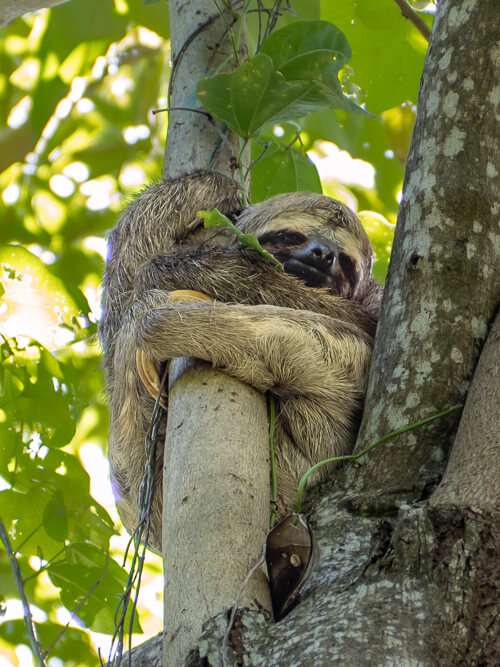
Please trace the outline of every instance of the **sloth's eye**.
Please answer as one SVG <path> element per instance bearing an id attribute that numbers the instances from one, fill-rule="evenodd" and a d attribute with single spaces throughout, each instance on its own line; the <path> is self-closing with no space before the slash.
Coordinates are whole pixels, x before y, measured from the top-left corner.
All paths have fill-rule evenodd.
<path id="1" fill-rule="evenodd" d="M 278 233 L 281 240 L 288 244 L 296 245 L 304 243 L 307 239 L 305 235 L 299 232 L 294 231 L 290 230 L 282 230 Z"/>
<path id="2" fill-rule="evenodd" d="M 273 231 L 265 233 L 258 237 L 258 239 L 261 244 L 280 245 L 298 245 L 304 243 L 307 239 L 307 237 L 299 232 L 293 231 L 294 230 L 282 229 L 284 230 Z"/>

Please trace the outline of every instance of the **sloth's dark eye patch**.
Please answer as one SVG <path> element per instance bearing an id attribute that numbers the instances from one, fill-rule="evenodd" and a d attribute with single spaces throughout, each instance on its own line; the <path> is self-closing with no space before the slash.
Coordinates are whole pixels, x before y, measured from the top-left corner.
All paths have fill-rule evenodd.
<path id="1" fill-rule="evenodd" d="M 294 230 L 284 229 L 282 230 L 266 232 L 257 238 L 261 244 L 288 245 L 300 245 L 307 241 L 307 237 L 303 234 Z"/>
<path id="2" fill-rule="evenodd" d="M 345 275 L 352 283 L 356 283 L 357 281 L 356 265 L 354 260 L 346 254 L 340 251 L 338 258 L 339 263 Z"/>

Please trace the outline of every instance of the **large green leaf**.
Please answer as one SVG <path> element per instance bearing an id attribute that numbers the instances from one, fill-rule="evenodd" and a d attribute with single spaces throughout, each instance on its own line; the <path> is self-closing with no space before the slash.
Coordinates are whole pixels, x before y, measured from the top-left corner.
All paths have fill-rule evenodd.
<path id="1" fill-rule="evenodd" d="M 381 0 L 377 2 L 370 0 L 338 0 L 334 2 L 322 2 L 321 17 L 333 23 L 346 33 L 352 49 L 352 59 L 349 66 L 354 70 L 354 82 L 364 90 L 366 106 L 375 113 L 394 107 L 408 100 L 416 102 L 420 77 L 427 48 L 427 42 L 414 26 L 402 16 L 397 4 L 392 0 Z"/>
<path id="2" fill-rule="evenodd" d="M 350 58 L 351 52 L 347 39 L 341 31 L 334 25 L 325 21 L 311 21 L 292 24 L 274 32 L 262 45 L 261 52 L 270 56 L 276 68 L 284 75 L 287 80 L 310 79 L 322 80 L 324 73 L 338 72 Z"/>
<path id="3" fill-rule="evenodd" d="M 0 313 L 0 321 L 2 325 L 2 332 L 9 337 L 24 335 L 38 340 L 48 347 L 54 349 L 82 334 L 77 318 L 88 313 L 88 305 L 83 295 L 79 294 L 79 304 L 75 303 L 74 294 L 70 294 L 64 284 L 50 272 L 46 265 L 37 257 L 21 246 L 0 246 L 0 279 L 5 291 L 0 298 L 3 307 Z M 47 192 L 47 199 L 39 199 L 40 211 L 45 207 L 49 216 L 52 198 Z M 82 305 L 87 312 L 82 312 Z"/>
<path id="4" fill-rule="evenodd" d="M 315 166 L 302 151 L 291 148 L 273 145 L 264 155 L 261 159 L 256 162 L 252 169 L 251 187 L 252 203 L 262 201 L 278 194 L 299 191 L 308 191 L 322 194 L 322 186 Z M 262 147 L 257 145 L 254 149 L 253 160 L 262 152 Z"/>
<path id="5" fill-rule="evenodd" d="M 115 612 L 119 597 L 123 592 L 127 577 L 127 572 L 103 552 L 88 544 L 71 544 L 66 550 L 66 559 L 64 563 L 54 565 L 49 568 L 48 573 L 53 584 L 61 589 L 61 598 L 66 607 L 71 610 L 85 599 L 83 606 L 78 610 L 77 615 L 94 631 L 113 634 L 115 626 Z M 133 632 L 142 632 L 137 616 L 134 620 Z"/>
<path id="6" fill-rule="evenodd" d="M 216 117 L 225 121 L 230 128 L 240 136 L 247 139 L 256 134 L 266 125 L 299 117 L 311 110 L 310 106 L 303 102 L 307 92 L 312 86 L 306 82 L 289 83 L 284 79 L 283 75 L 275 71 L 270 57 L 266 55 L 259 55 L 245 61 L 236 71 L 230 74 L 221 74 L 200 79 L 197 85 L 197 96 L 207 110 Z"/>

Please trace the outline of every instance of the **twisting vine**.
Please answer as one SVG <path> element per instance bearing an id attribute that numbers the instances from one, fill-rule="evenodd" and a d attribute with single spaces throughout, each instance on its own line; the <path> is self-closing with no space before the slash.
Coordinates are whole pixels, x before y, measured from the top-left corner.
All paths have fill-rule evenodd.
<path id="1" fill-rule="evenodd" d="M 165 367 L 158 392 L 152 415 L 150 429 L 145 440 L 145 446 L 147 458 L 139 496 L 139 509 L 140 513 L 138 523 L 126 547 L 124 558 L 124 567 L 130 549 L 133 543 L 134 550 L 124 593 L 121 597 L 115 612 L 115 631 L 113 635 L 109 654 L 108 665 L 115 667 L 119 667 L 122 659 L 127 613 L 132 602 L 128 627 L 128 665 L 132 667 L 131 641 L 133 628 L 150 528 L 151 509 L 155 491 L 154 484 L 154 471 L 156 452 L 156 440 L 161 419 L 165 412 L 160 403 L 167 376 L 167 367 Z M 104 667 L 100 650 L 99 655 L 101 666 Z M 132 600 L 134 587 L 135 594 Z"/>
<path id="2" fill-rule="evenodd" d="M 461 403 L 441 412 L 409 425 L 396 430 L 382 437 L 367 447 L 357 454 L 346 455 L 329 458 L 319 462 L 310 468 L 302 477 L 299 483 L 297 494 L 296 513 L 300 513 L 301 509 L 303 492 L 309 476 L 321 467 L 330 463 L 345 461 L 356 461 L 370 452 L 382 444 L 404 433 L 422 426 L 447 415 L 463 407 Z"/>

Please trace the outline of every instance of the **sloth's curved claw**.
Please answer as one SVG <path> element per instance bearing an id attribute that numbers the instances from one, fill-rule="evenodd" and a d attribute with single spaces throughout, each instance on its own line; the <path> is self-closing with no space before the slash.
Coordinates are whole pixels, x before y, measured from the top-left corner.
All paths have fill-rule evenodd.
<path id="1" fill-rule="evenodd" d="M 160 389 L 161 378 L 159 370 L 153 361 L 147 357 L 143 350 L 137 348 L 136 353 L 136 362 L 138 373 L 143 384 L 150 395 L 156 400 Z M 189 301 L 193 302 L 210 301 L 214 300 L 210 297 L 202 292 L 192 290 L 176 290 L 169 293 L 171 301 L 174 303 Z M 166 409 L 166 394 L 160 398 L 160 405 Z"/>
<path id="2" fill-rule="evenodd" d="M 148 358 L 143 350 L 137 348 L 136 353 L 136 364 L 139 376 L 148 393 L 156 400 L 157 398 L 160 387 L 160 375 L 156 366 L 152 360 Z M 160 405 L 166 409 L 166 396 L 160 399 Z"/>
<path id="3" fill-rule="evenodd" d="M 196 302 L 205 301 L 214 301 L 211 297 L 201 292 L 193 290 L 175 290 L 171 292 L 170 291 L 169 295 L 172 302 L 176 303 L 186 301 Z"/>

